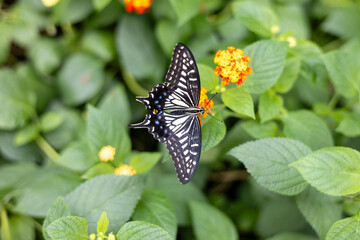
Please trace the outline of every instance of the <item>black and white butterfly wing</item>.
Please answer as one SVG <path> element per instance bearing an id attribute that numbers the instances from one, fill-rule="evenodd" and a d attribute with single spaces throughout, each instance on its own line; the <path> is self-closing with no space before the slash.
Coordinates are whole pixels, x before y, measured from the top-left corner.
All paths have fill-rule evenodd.
<path id="1" fill-rule="evenodd" d="M 201 128 L 199 120 L 196 115 L 190 115 L 180 116 L 171 114 L 170 116 L 165 117 L 165 121 L 168 125 L 171 132 L 166 141 L 167 148 L 174 162 L 179 181 L 183 184 L 187 183 L 191 180 L 195 173 L 199 162 L 201 151 Z"/>
<path id="2" fill-rule="evenodd" d="M 184 44 L 178 43 L 175 47 L 173 53 L 172 60 L 168 71 L 165 78 L 165 83 L 170 91 L 169 97 L 165 99 L 164 109 L 177 109 L 182 108 L 197 107 L 199 102 L 200 94 L 200 79 L 199 74 L 195 60 L 191 52 Z"/>
<path id="3" fill-rule="evenodd" d="M 169 114 L 163 111 L 159 111 L 158 113 L 150 113 L 146 114 L 145 119 L 140 123 L 129 125 L 129 128 L 147 128 L 150 134 L 151 133 L 155 139 L 161 142 L 165 142 L 171 133 L 168 125 L 165 120 L 165 116 Z"/>

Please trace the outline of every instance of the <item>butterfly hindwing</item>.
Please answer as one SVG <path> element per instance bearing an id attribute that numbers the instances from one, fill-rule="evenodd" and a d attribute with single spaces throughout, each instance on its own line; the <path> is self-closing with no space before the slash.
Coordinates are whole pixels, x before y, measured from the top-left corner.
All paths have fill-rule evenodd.
<path id="1" fill-rule="evenodd" d="M 128 127 L 133 128 L 148 128 L 149 133 L 151 133 L 155 139 L 161 142 L 165 142 L 169 136 L 170 134 L 169 126 L 167 125 L 165 121 L 165 116 L 169 113 L 167 113 L 163 111 L 159 111 L 159 112 L 155 114 L 153 113 L 147 113 L 143 122 L 137 124 L 133 124 Z"/>
<path id="2" fill-rule="evenodd" d="M 172 123 L 176 126 L 170 127 L 172 129 L 170 134 L 166 141 L 167 148 L 174 162 L 177 174 L 179 179 L 182 184 L 185 184 L 191 180 L 195 173 L 199 162 L 201 150 L 201 129 L 199 120 L 197 116 L 192 115 L 187 115 L 185 116 L 179 117 L 178 116 L 176 120 L 172 120 Z M 177 120 L 182 122 L 182 125 L 175 125 Z"/>
<path id="3" fill-rule="evenodd" d="M 136 97 L 137 101 L 141 102 L 145 105 L 146 109 L 154 110 L 153 109 L 161 110 L 165 109 L 165 99 L 167 99 L 171 93 L 173 91 L 170 91 L 167 85 L 168 84 L 158 84 L 157 86 L 153 87 L 153 89 L 148 93 L 148 97 Z"/>

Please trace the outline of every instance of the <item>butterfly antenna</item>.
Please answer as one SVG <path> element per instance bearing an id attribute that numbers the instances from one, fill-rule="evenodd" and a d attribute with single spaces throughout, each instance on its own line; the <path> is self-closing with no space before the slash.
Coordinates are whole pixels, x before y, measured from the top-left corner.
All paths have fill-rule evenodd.
<path id="1" fill-rule="evenodd" d="M 215 117 L 213 113 L 209 110 L 211 109 L 207 110 L 209 111 L 211 117 L 212 117 L 218 121 L 220 122 L 224 122 L 223 121 Z M 218 93 L 217 91 L 210 99 L 206 105 L 205 104 L 204 110 L 210 102 Z"/>

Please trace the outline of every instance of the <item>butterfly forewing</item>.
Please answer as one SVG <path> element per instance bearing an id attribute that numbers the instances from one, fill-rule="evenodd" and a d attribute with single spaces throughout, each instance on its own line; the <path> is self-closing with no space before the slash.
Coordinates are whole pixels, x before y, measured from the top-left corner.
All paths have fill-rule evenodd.
<path id="1" fill-rule="evenodd" d="M 191 107 L 196 107 L 198 104 L 200 96 L 200 80 L 198 71 L 196 63 L 194 58 L 191 52 L 184 44 L 178 43 L 175 47 L 173 53 L 172 60 L 168 71 L 165 78 L 165 82 L 168 83 L 169 88 L 172 92 L 169 97 L 165 101 L 165 109 L 173 109 Z"/>

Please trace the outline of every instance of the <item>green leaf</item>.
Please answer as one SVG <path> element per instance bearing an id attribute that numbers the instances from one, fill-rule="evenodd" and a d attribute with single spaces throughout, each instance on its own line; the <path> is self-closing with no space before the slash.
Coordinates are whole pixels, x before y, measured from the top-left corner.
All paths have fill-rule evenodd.
<path id="1" fill-rule="evenodd" d="M 62 149 L 71 142 L 80 137 L 78 136 L 83 136 L 85 131 L 85 122 L 78 111 L 74 109 L 68 108 L 64 108 L 63 106 L 52 110 L 60 114 L 64 120 L 62 124 L 57 128 L 53 131 L 44 133 L 45 138 L 54 148 L 58 149 Z"/>
<path id="2" fill-rule="evenodd" d="M 31 240 L 35 239 L 36 234 L 35 233 L 35 224 L 34 219 L 31 218 L 27 216 L 15 215 L 14 215 L 10 217 L 8 222 L 9 224 L 11 239 Z M 4 236 L 3 235 L 3 231 L 0 237 L 2 238 L 0 239 L 9 239 Z M 2 222 L 2 228 L 4 223 L 5 222 Z"/>
<path id="3" fill-rule="evenodd" d="M 92 0 L 92 2 L 94 6 L 94 8 L 98 11 L 100 11 L 104 9 L 111 1 L 112 0 Z"/>
<path id="4" fill-rule="evenodd" d="M 15 209 L 16 211 L 21 212 L 34 217 L 45 217 L 48 209 L 52 206 L 53 202 L 60 196 L 67 194 L 80 184 L 80 179 L 75 173 L 58 168 L 53 168 L 47 167 L 40 170 L 32 175 L 30 179 L 24 184 L 27 184 L 17 202 Z"/>
<path id="5" fill-rule="evenodd" d="M 360 93 L 359 85 L 360 81 L 360 70 L 357 64 L 356 64 L 360 59 L 356 59 L 353 53 L 344 52 L 340 51 L 333 51 L 324 55 L 324 60 L 326 67 L 327 71 L 329 72 L 329 76 L 339 94 L 346 98 L 351 98 Z"/>
<path id="6" fill-rule="evenodd" d="M 333 34 L 342 38 L 349 39 L 360 35 L 360 31 L 358 27 L 360 25 L 359 6 L 355 3 L 350 2 L 343 7 L 331 8 L 330 11 L 322 25 L 322 29 L 326 32 Z"/>
<path id="7" fill-rule="evenodd" d="M 3 158 L 12 161 L 17 161 L 21 162 L 25 160 L 29 162 L 35 162 L 39 159 L 41 159 L 43 153 L 39 150 L 38 146 L 34 143 L 33 142 L 23 146 L 16 146 L 15 143 L 14 138 L 14 134 L 10 132 L 6 131 L 0 131 L 0 150 Z"/>
<path id="8" fill-rule="evenodd" d="M 78 141 L 70 143 L 62 152 L 61 150 L 61 152 L 59 164 L 68 168 L 75 171 L 82 172 L 86 170 L 93 165 L 98 162 L 98 158 L 97 156 L 92 154 L 90 150 L 89 145 L 87 141 Z"/>
<path id="9" fill-rule="evenodd" d="M 103 86 L 105 77 L 103 69 L 103 62 L 99 59 L 90 55 L 83 53 L 78 53 L 70 56 L 65 62 L 62 68 L 60 69 L 58 77 L 58 86 L 61 93 L 63 99 L 65 103 L 69 105 L 76 106 L 84 103 L 97 94 Z"/>
<path id="10" fill-rule="evenodd" d="M 336 131 L 348 137 L 355 137 L 360 136 L 360 113 L 359 113 L 353 112 L 355 113 L 351 113 L 343 119 L 341 121 L 339 125 L 336 129 Z"/>
<path id="11" fill-rule="evenodd" d="M 105 234 L 109 225 L 109 220 L 108 220 L 106 212 L 104 211 L 101 215 L 98 222 L 97 223 L 97 233 L 101 233 Z"/>
<path id="12" fill-rule="evenodd" d="M 173 240 L 173 238 L 163 229 L 153 224 L 147 222 L 139 221 L 132 221 L 125 224 L 116 235 L 116 239 L 136 240 L 140 239 L 145 240 Z"/>
<path id="13" fill-rule="evenodd" d="M 115 46 L 114 37 L 110 32 L 100 31 L 88 31 L 90 32 L 86 32 L 81 42 L 81 46 L 83 50 L 90 53 L 99 58 L 105 62 L 108 62 L 115 58 Z"/>
<path id="14" fill-rule="evenodd" d="M 301 62 L 300 59 L 296 58 L 289 58 L 291 59 L 286 59 L 285 65 L 281 74 L 274 87 L 276 91 L 281 93 L 285 93 L 291 90 L 296 81 L 300 71 Z"/>
<path id="15" fill-rule="evenodd" d="M 220 143 L 224 138 L 226 134 L 226 127 L 224 123 L 214 118 L 212 118 L 207 121 L 203 123 L 202 130 L 202 152 L 206 151 L 214 147 Z"/>
<path id="16" fill-rule="evenodd" d="M 45 75 L 49 74 L 59 67 L 61 63 L 63 53 L 61 47 L 55 40 L 43 38 L 33 43 L 35 44 L 30 45 L 29 54 L 30 59 L 33 63 L 36 70 L 40 73 Z"/>
<path id="17" fill-rule="evenodd" d="M 107 216 L 110 222 L 108 230 L 110 232 L 116 231 L 130 218 L 137 203 L 140 198 L 143 186 L 141 177 L 135 176 L 102 175 L 101 175 L 89 180 L 82 184 L 76 189 L 64 198 L 70 209 L 72 214 L 77 216 L 81 216 L 85 218 L 89 224 L 89 232 L 95 232 L 98 219 L 103 211 L 107 212 Z M 87 205 L 83 205 L 85 201 Z"/>
<path id="18" fill-rule="evenodd" d="M 235 225 L 231 221 L 226 215 L 216 208 L 208 204 L 202 202 L 190 201 L 190 207 L 193 225 L 193 229 L 198 240 L 216 240 L 221 239 L 234 240 L 238 240 L 238 234 Z"/>
<path id="19" fill-rule="evenodd" d="M 122 18 L 117 27 L 115 38 L 117 51 L 120 58 L 120 61 L 123 67 L 133 75 L 135 79 L 140 80 L 147 78 L 158 80 L 163 77 L 165 69 L 165 60 L 155 40 L 154 34 L 146 18 L 140 18 L 134 15 L 126 14 Z"/>
<path id="20" fill-rule="evenodd" d="M 34 115 L 35 111 L 34 107 L 35 105 L 34 93 L 30 90 L 22 87 L 22 82 L 14 73 L 14 72 L 8 69 L 0 69 L 0 103 L 0 112 L 3 114 L 0 114 L 0 129 L 7 130 L 12 130 L 16 128 L 24 126 L 29 119 Z"/>
<path id="21" fill-rule="evenodd" d="M 253 102 L 250 94 L 245 90 L 241 88 L 233 88 L 228 90 L 222 94 L 222 99 L 226 106 L 230 108 L 232 110 L 236 112 L 249 117 L 255 119 L 254 108 Z"/>
<path id="22" fill-rule="evenodd" d="M 256 180 L 262 186 L 274 192 L 285 195 L 296 195 L 301 192 L 306 188 L 307 184 L 296 170 L 287 165 L 311 153 L 311 150 L 305 145 L 295 140 L 283 138 L 270 138 L 246 143 L 232 149 L 229 154 L 236 158 L 240 161 L 243 162 L 247 170 Z"/>
<path id="23" fill-rule="evenodd" d="M 28 175 L 34 174 L 35 173 L 37 169 L 35 165 L 29 162 L 25 163 L 9 164 L 2 164 L 0 170 L 0 189 L 13 188 L 15 188 L 17 184 Z"/>
<path id="24" fill-rule="evenodd" d="M 283 99 L 282 97 L 275 94 L 273 92 L 267 91 L 260 96 L 259 103 L 259 115 L 262 123 L 275 118 L 280 112 L 280 111 L 283 106 Z"/>
<path id="25" fill-rule="evenodd" d="M 214 70 L 209 67 L 206 65 L 202 64 L 198 64 L 198 68 L 200 76 L 201 82 L 201 87 L 204 87 L 208 92 L 214 89 L 219 83 L 219 77 L 214 75 Z"/>
<path id="26" fill-rule="evenodd" d="M 259 214 L 257 222 L 256 229 L 257 234 L 263 237 L 269 237 L 279 233 L 289 232 L 294 231 L 300 231 L 308 226 L 298 209 L 293 199 L 289 198 L 280 198 L 278 197 L 272 200 L 266 200 L 262 207 L 261 205 L 261 210 Z M 285 240 L 290 240 L 289 238 Z M 298 240 L 297 238 L 293 240 Z"/>
<path id="27" fill-rule="evenodd" d="M 263 40 L 254 43 L 244 49 L 244 53 L 250 57 L 251 61 L 249 64 L 253 71 L 252 73 L 246 80 L 242 86 L 249 92 L 255 94 L 260 94 L 266 91 L 272 87 L 276 83 L 280 76 L 282 72 L 285 65 L 285 61 L 286 53 L 288 46 L 286 42 L 275 41 L 269 40 Z"/>
<path id="28" fill-rule="evenodd" d="M 280 29 L 280 33 L 288 34 L 291 33 L 294 37 L 304 39 L 309 39 L 311 30 L 306 13 L 304 9 L 301 4 L 274 4 L 274 9 L 278 17 L 279 21 Z"/>
<path id="29" fill-rule="evenodd" d="M 297 39 L 294 47 L 288 49 L 289 55 L 293 56 L 301 61 L 300 76 L 302 78 L 304 78 L 310 82 L 323 83 L 327 83 L 327 79 L 328 77 L 326 69 L 322 57 L 323 57 L 323 53 L 321 48 L 313 42 L 301 39 Z"/>
<path id="30" fill-rule="evenodd" d="M 177 226 L 177 222 L 175 214 L 174 209 L 171 202 L 166 195 L 162 192 L 158 190 L 154 189 L 144 191 L 132 217 L 133 220 L 149 222 L 162 228 L 168 232 L 170 236 L 174 239 L 176 238 Z"/>
<path id="31" fill-rule="evenodd" d="M 342 211 L 342 206 L 339 198 L 326 195 L 319 192 L 315 189 L 309 186 L 307 189 L 296 197 L 296 202 L 298 207 L 300 211 L 313 228 L 317 233 L 320 239 L 324 239 L 329 229 L 334 222 L 341 219 Z"/>
<path id="32" fill-rule="evenodd" d="M 333 240 L 354 239 L 359 239 L 360 234 L 359 233 L 359 217 L 357 216 L 352 216 L 354 217 L 350 217 L 343 219 L 342 219 L 334 223 L 329 230 L 327 234 L 325 239 L 328 240 Z"/>
<path id="33" fill-rule="evenodd" d="M 360 191 L 360 153 L 357 151 L 350 148 L 342 147 L 329 147 L 316 151 L 290 165 L 296 168 L 304 178 L 309 183 L 320 191 L 329 195 L 342 196 L 355 193 Z"/>
<path id="34" fill-rule="evenodd" d="M 286 137 L 292 138 L 300 141 L 304 143 L 310 147 L 314 150 L 333 145 L 333 141 L 331 133 L 329 129 L 322 119 L 317 116 L 313 112 L 305 110 L 297 110 L 299 111 L 290 112 L 282 119 L 284 123 L 284 133 Z"/>
<path id="35" fill-rule="evenodd" d="M 20 79 L 22 88 L 28 92 L 34 92 L 36 95 L 36 101 L 35 105 L 38 112 L 42 112 L 49 107 L 49 103 L 54 99 L 56 94 L 57 94 L 57 90 L 55 84 L 50 84 L 41 77 L 39 77 L 35 70 L 31 67 L 29 62 L 29 64 L 16 64 L 16 74 Z"/>
<path id="36" fill-rule="evenodd" d="M 256 121 L 250 120 L 241 123 L 242 128 L 252 137 L 256 139 L 260 139 L 264 138 L 275 137 L 278 131 L 278 127 L 276 123 L 272 121 L 271 122 L 267 122 L 262 124 Z"/>
<path id="37" fill-rule="evenodd" d="M 287 233 L 281 233 L 274 236 L 270 238 L 267 238 L 267 240 L 318 240 L 315 237 L 299 233 L 285 232 Z"/>
<path id="38" fill-rule="evenodd" d="M 131 110 L 129 104 L 129 99 L 125 89 L 123 85 L 121 84 L 116 84 L 102 97 L 98 105 L 99 109 L 104 112 L 110 115 L 111 115 L 118 120 L 121 124 L 122 125 L 127 127 L 130 122 L 130 117 Z"/>
<path id="39" fill-rule="evenodd" d="M 61 0 L 53 7 L 54 9 L 53 14 L 54 20 L 58 23 L 68 24 L 69 23 L 75 23 L 79 22 L 84 19 L 90 14 L 93 9 L 93 6 L 89 0 L 79 0 L 75 1 L 69 0 Z"/>
<path id="40" fill-rule="evenodd" d="M 97 176 L 104 174 L 110 174 L 114 173 L 115 169 L 111 164 L 107 163 L 99 163 L 95 165 L 87 170 L 82 176 L 82 178 L 86 179 L 90 179 Z"/>
<path id="41" fill-rule="evenodd" d="M 45 239 L 47 240 L 51 240 L 51 239 L 47 231 L 47 227 L 53 222 L 58 219 L 63 217 L 70 216 L 71 214 L 69 209 L 65 202 L 64 202 L 62 198 L 59 197 L 47 212 L 46 217 L 43 223 L 43 234 Z"/>
<path id="42" fill-rule="evenodd" d="M 64 120 L 63 116 L 60 113 L 56 112 L 47 112 L 41 116 L 40 119 L 40 127 L 41 131 L 46 132 L 54 130 L 62 124 Z"/>
<path id="43" fill-rule="evenodd" d="M 200 13 L 200 9 L 202 2 L 201 0 L 170 0 L 170 2 L 177 16 L 178 22 L 178 26 L 181 26 Z"/>
<path id="44" fill-rule="evenodd" d="M 236 19 L 240 20 L 246 27 L 260 36 L 269 37 L 273 34 L 271 30 L 272 27 L 278 26 L 278 20 L 276 15 L 271 8 L 253 1 L 244 1 L 240 2 L 235 2 L 232 6 L 232 10 L 234 15 Z"/>
<path id="45" fill-rule="evenodd" d="M 0 24 L 0 32 L 2 33 L 2 37 L 0 39 L 0 64 L 4 64 L 3 63 L 6 59 L 10 51 L 11 37 L 11 29 L 8 24 L 6 24 L 3 20 Z"/>
<path id="46" fill-rule="evenodd" d="M 28 125 L 24 128 L 16 132 L 15 137 L 15 144 L 18 146 L 24 145 L 36 139 L 39 135 L 39 130 L 37 126 L 33 124 L 29 124 L 31 125 Z"/>
<path id="47" fill-rule="evenodd" d="M 89 105 L 88 108 L 88 113 L 87 132 L 90 145 L 92 148 L 94 153 L 98 154 L 102 147 L 110 145 L 116 149 L 116 153 L 114 157 L 115 161 L 122 161 L 130 153 L 131 149 L 131 143 L 129 137 L 121 123 L 93 107 Z"/>
<path id="48" fill-rule="evenodd" d="M 80 217 L 74 216 L 66 216 L 68 217 L 63 217 L 58 219 L 53 222 L 47 227 L 47 231 L 49 234 L 52 240 L 63 240 L 65 235 L 67 240 L 87 240 L 88 238 L 88 224 L 85 219 Z"/>
<path id="49" fill-rule="evenodd" d="M 138 174 L 146 172 L 153 168 L 160 159 L 162 154 L 157 152 L 152 152 L 154 153 L 148 152 L 142 152 L 142 153 L 135 155 L 130 161 L 130 165 L 136 170 L 136 174 Z"/>
<path id="50" fill-rule="evenodd" d="M 205 202 L 206 198 L 200 190 L 191 182 L 190 182 L 185 185 L 180 184 L 177 178 L 174 173 L 169 175 L 164 176 L 158 179 L 156 183 L 157 188 L 164 192 L 171 201 L 175 211 L 177 219 L 178 224 L 182 226 L 190 224 L 190 214 L 188 206 L 189 201 L 193 200 Z"/>
<path id="51" fill-rule="evenodd" d="M 156 25 L 155 31 L 156 37 L 164 52 L 165 53 L 170 56 L 171 55 L 174 48 L 175 44 L 179 42 L 180 34 L 183 32 L 177 27 L 176 23 L 167 19 L 159 19 L 159 20 Z"/>

